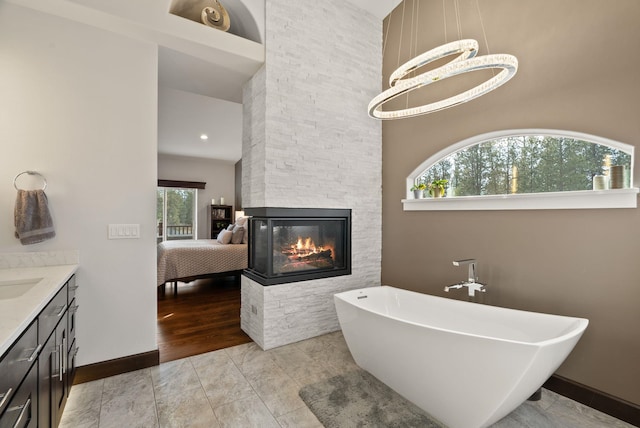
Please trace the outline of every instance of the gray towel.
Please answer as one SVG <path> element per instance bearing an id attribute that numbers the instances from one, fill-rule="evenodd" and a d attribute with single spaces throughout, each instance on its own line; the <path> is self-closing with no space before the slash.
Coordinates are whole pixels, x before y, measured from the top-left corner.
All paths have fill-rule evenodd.
<path id="1" fill-rule="evenodd" d="M 43 190 L 18 190 L 14 213 L 16 230 L 14 235 L 20 240 L 23 245 L 27 245 L 37 243 L 55 237 L 55 232 L 52 219 L 49 210 L 47 197 Z"/>

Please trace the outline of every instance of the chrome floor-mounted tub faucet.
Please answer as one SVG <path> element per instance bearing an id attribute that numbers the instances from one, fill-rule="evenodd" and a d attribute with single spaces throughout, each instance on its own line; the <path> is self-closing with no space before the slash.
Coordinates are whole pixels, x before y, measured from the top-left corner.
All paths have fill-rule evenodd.
<path id="1" fill-rule="evenodd" d="M 468 280 L 459 283 L 451 286 L 446 286 L 443 291 L 447 292 L 451 289 L 457 289 L 467 287 L 468 291 L 468 295 L 471 297 L 475 296 L 476 291 L 482 292 L 486 292 L 485 284 L 479 283 L 476 273 L 476 259 L 464 259 L 452 261 L 454 266 L 461 266 L 468 265 Z"/>

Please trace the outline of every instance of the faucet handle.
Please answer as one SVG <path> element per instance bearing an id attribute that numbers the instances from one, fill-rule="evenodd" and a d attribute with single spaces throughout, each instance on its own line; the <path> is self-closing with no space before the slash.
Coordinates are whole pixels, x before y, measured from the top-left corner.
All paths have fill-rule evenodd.
<path id="1" fill-rule="evenodd" d="M 483 292 L 483 293 L 487 291 L 486 286 L 486 284 L 476 282 L 470 287 L 478 291 Z"/>

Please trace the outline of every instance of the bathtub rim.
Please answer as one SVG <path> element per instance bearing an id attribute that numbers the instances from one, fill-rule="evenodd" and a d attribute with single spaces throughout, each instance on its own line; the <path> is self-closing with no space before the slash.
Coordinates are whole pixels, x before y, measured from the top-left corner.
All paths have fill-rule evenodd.
<path id="1" fill-rule="evenodd" d="M 447 303 L 460 306 L 470 304 L 480 304 L 477 303 L 447 298 L 386 285 L 367 287 L 340 292 L 334 294 L 334 300 L 339 299 L 348 304 L 371 313 L 397 321 L 419 327 L 431 329 L 437 331 L 470 337 L 493 340 L 502 342 L 532 346 L 542 347 L 556 344 L 572 339 L 583 334 L 589 324 L 589 320 L 585 318 L 539 312 L 482 304 L 482 306 L 497 310 L 501 312 L 516 312 L 540 315 L 574 321 L 575 325 L 569 326 L 570 330 L 561 335 L 539 341 L 525 341 L 498 337 L 473 333 L 429 325 L 420 323 L 377 311 L 360 304 L 356 301 L 346 299 L 344 296 L 350 295 L 354 295 L 361 291 L 384 290 L 387 292 L 393 290 L 448 302 Z"/>

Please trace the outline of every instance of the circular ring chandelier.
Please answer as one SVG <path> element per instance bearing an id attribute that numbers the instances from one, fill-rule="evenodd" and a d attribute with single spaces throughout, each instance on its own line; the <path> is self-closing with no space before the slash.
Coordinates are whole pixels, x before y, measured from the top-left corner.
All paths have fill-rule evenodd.
<path id="1" fill-rule="evenodd" d="M 411 78 L 403 79 L 395 78 L 391 87 L 377 96 L 369 103 L 368 110 L 369 116 L 380 119 L 394 119 L 415 116 L 434 112 L 467 102 L 493 90 L 504 84 L 514 76 L 518 67 L 518 61 L 516 57 L 508 54 L 493 54 L 460 60 L 459 57 L 442 66 Z M 391 100 L 401 95 L 436 82 L 458 75 L 483 69 L 502 69 L 502 71 L 488 80 L 464 92 L 442 100 L 416 107 L 387 111 L 381 110 L 381 106 Z M 405 75 L 409 72 L 402 73 L 402 70 L 409 62 L 401 66 L 392 75 Z M 429 54 L 430 51 L 422 55 Z"/>
<path id="2" fill-rule="evenodd" d="M 462 39 L 461 23 L 458 0 L 454 0 L 455 11 L 459 40 L 442 45 L 418 55 L 398 67 L 389 77 L 389 88 L 372 99 L 368 106 L 368 113 L 372 118 L 383 119 L 393 119 L 409 117 L 435 112 L 470 101 L 501 86 L 514 76 L 518 68 L 518 61 L 515 56 L 506 54 L 489 54 L 489 48 L 478 2 L 476 4 L 488 54 L 483 56 L 477 56 L 479 46 L 477 41 L 472 39 Z M 383 105 L 397 97 L 423 87 L 457 75 L 484 69 L 501 69 L 500 72 L 479 85 L 453 96 L 434 102 L 415 107 L 393 110 L 382 110 Z M 457 54 L 452 60 L 441 66 L 412 77 L 406 77 L 411 73 L 428 64 L 448 57 Z M 419 16 L 418 10 L 419 4 L 414 8 L 416 2 L 412 2 L 411 39 L 410 51 L 413 44 L 417 46 L 418 34 L 418 19 L 415 20 L 416 30 L 413 34 L 414 21 L 413 15 Z M 405 9 L 405 0 L 403 0 L 402 15 L 402 23 L 400 31 L 400 45 L 398 49 L 398 64 L 402 44 Z M 447 25 L 445 5 L 443 0 L 443 10 L 445 42 L 447 38 Z M 383 45 L 383 55 L 386 41 Z"/>

